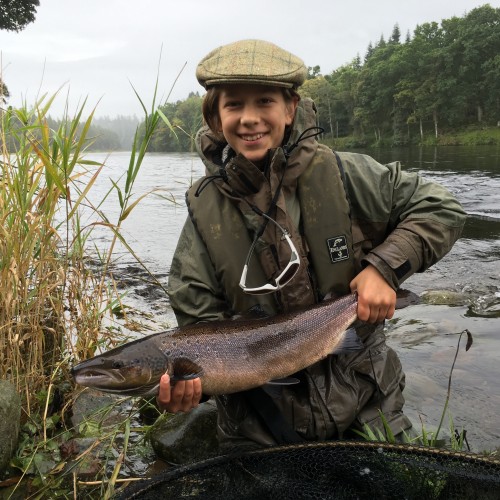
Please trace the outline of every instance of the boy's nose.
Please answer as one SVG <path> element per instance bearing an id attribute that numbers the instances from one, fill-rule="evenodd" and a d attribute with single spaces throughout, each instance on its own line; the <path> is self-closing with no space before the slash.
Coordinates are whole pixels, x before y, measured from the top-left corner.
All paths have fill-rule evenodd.
<path id="1" fill-rule="evenodd" d="M 255 107 L 251 106 L 245 106 L 242 111 L 241 120 L 240 118 L 241 123 L 247 125 L 254 124 L 258 122 L 260 118 L 258 113 Z"/>

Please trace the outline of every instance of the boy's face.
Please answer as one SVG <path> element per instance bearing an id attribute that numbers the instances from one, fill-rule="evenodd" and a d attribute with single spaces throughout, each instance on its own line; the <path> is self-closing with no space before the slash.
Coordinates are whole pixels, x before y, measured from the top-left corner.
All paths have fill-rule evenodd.
<path id="1" fill-rule="evenodd" d="M 286 126 L 292 124 L 297 103 L 296 99 L 290 102 L 286 101 L 280 88 L 258 85 L 235 84 L 224 86 L 221 90 L 218 102 L 218 111 L 220 122 L 220 128 L 229 145 L 238 153 L 243 154 L 246 158 L 254 163 L 258 163 L 265 158 L 269 149 L 279 147 L 282 143 Z"/>

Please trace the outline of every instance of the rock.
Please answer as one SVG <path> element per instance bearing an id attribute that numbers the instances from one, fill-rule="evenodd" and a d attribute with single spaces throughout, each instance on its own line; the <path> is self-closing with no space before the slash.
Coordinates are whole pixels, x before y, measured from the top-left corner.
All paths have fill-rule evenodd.
<path id="1" fill-rule="evenodd" d="M 122 402 L 123 398 L 119 396 L 111 394 L 105 394 L 101 392 L 93 390 L 86 390 L 79 394 L 73 405 L 71 422 L 74 427 L 87 436 L 92 433 L 90 428 L 95 425 L 100 429 L 100 433 L 104 429 L 118 425 L 128 418 L 128 411 L 131 405 L 130 401 Z M 87 427 L 86 431 L 81 427 L 82 425 Z"/>
<path id="2" fill-rule="evenodd" d="M 454 307 L 468 305 L 471 301 L 471 297 L 463 293 L 450 290 L 430 290 L 426 291 L 421 294 L 421 298 L 423 303 L 433 305 L 446 305 Z"/>
<path id="3" fill-rule="evenodd" d="M 4 380 L 0 380 L 0 473 L 3 473 L 8 464 L 13 453 L 17 447 L 20 427 L 21 405 L 21 401 L 19 396 L 16 391 L 15 387 L 9 382 Z"/>
<path id="4" fill-rule="evenodd" d="M 468 317 L 499 318 L 500 318 L 500 293 L 496 292 L 495 294 L 491 295 L 484 295 L 478 298 L 471 303 L 465 316 Z"/>
<path id="5" fill-rule="evenodd" d="M 105 451 L 106 446 L 102 443 L 96 445 L 97 437 L 89 438 L 74 438 L 68 441 L 62 443 L 59 447 L 61 457 L 65 460 L 66 464 L 65 470 L 72 473 L 76 473 L 80 479 L 94 479 L 102 470 L 103 462 L 105 459 Z M 83 458 L 76 461 L 76 457 L 83 454 Z M 92 448 L 90 454 L 86 451 Z"/>
<path id="6" fill-rule="evenodd" d="M 181 464 L 198 461 L 205 459 L 218 454 L 218 442 L 216 434 L 217 409 L 214 401 L 209 400 L 188 413 L 179 413 L 167 418 L 159 418 L 153 427 L 150 434 L 150 442 L 157 456 L 171 464 Z"/>
<path id="7" fill-rule="evenodd" d="M 73 404 L 71 422 L 81 436 L 60 444 L 61 455 L 67 462 L 66 470 L 76 472 L 80 479 L 89 479 L 95 477 L 103 466 L 103 461 L 107 461 L 106 456 L 109 446 L 108 440 L 99 443 L 103 435 L 120 427 L 123 422 L 129 418 L 132 404 L 131 400 L 125 400 L 120 396 L 89 389 L 80 393 Z M 83 460 L 74 461 L 75 457 L 84 455 Z M 85 450 L 91 450 L 88 454 Z"/>

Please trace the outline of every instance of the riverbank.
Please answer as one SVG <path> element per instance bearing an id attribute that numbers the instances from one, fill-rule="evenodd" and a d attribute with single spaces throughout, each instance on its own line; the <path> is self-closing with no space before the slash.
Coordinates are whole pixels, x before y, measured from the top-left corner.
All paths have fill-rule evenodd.
<path id="1" fill-rule="evenodd" d="M 424 140 L 420 142 L 420 137 L 414 136 L 408 140 L 406 146 L 412 145 L 427 146 L 483 146 L 500 145 L 500 126 L 493 127 L 470 126 L 462 130 L 453 130 L 440 132 L 437 138 L 432 134 L 428 133 L 424 135 Z M 362 147 L 374 148 L 379 147 L 393 147 L 393 137 L 384 137 L 379 141 L 373 141 L 372 137 L 366 136 L 362 137 L 358 136 L 347 136 L 333 139 L 329 139 L 322 142 L 339 151 L 352 149 L 356 149 Z"/>

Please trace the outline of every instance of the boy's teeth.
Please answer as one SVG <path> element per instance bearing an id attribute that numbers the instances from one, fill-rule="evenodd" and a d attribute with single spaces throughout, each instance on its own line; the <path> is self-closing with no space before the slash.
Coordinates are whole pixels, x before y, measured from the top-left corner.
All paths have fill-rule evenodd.
<path id="1" fill-rule="evenodd" d="M 253 135 L 248 135 L 242 136 L 243 139 L 247 141 L 254 141 L 259 139 L 264 136 L 262 135 L 264 134 L 257 134 Z"/>

